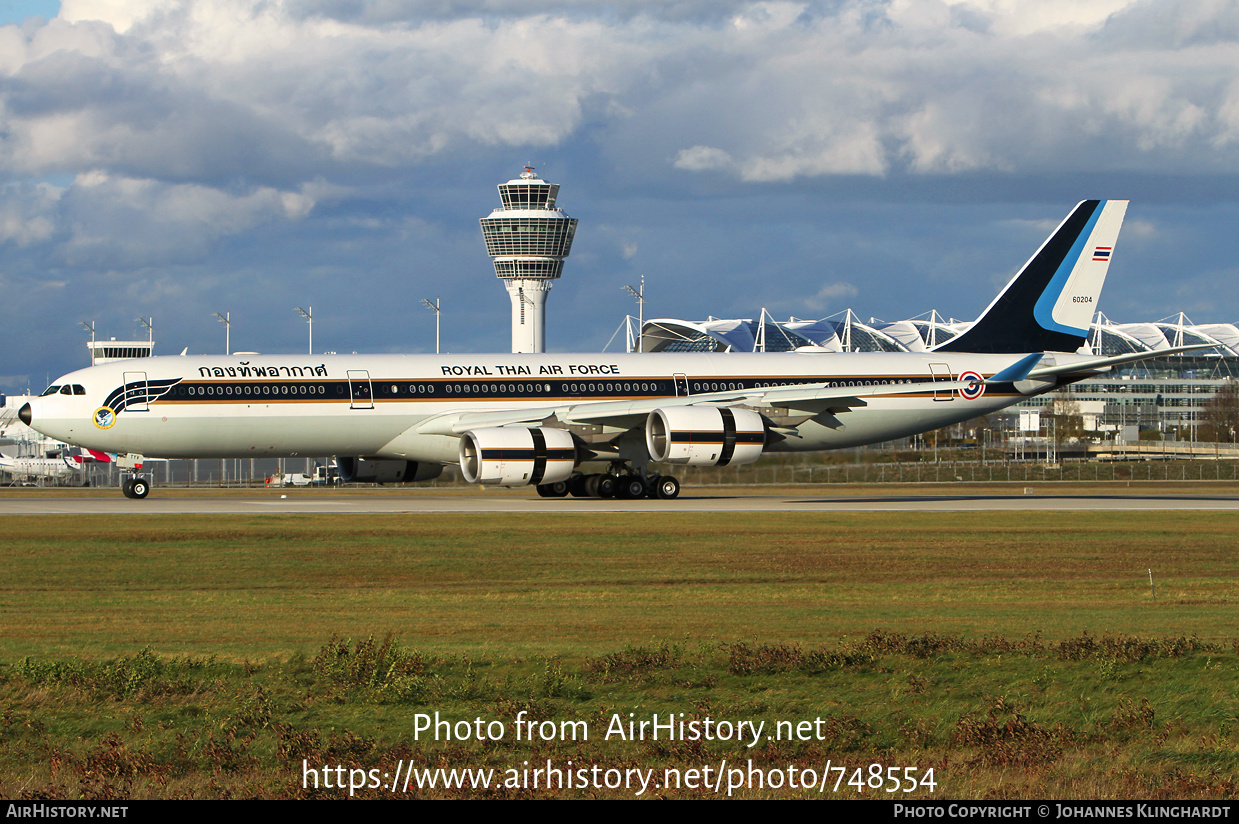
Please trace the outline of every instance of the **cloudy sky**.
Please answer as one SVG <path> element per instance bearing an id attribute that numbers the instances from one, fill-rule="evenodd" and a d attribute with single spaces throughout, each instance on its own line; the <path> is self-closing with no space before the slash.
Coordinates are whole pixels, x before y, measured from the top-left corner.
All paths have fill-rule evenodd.
<path id="1" fill-rule="evenodd" d="M 434 318 L 419 299 L 442 296 L 445 350 L 505 351 L 510 343 L 508 299 L 484 251 L 477 221 L 499 204 L 495 187 L 530 164 L 561 187 L 560 206 L 581 221 L 571 257 L 548 302 L 548 349 L 597 352 L 635 304 L 621 288 L 647 276 L 647 316 L 824 316 L 853 306 L 862 316 L 898 319 L 930 310 L 971 319 L 1077 201 L 1092 197 L 1132 199 L 1100 308 L 1116 321 L 1149 320 L 1184 311 L 1196 322 L 1239 320 L 1239 5 L 1229 0 L 812 0 L 803 3 L 724 0 L 422 0 L 30 0 L 0 3 L 0 292 L 6 305 L 0 330 L 0 391 L 41 390 L 49 377 L 86 364 L 84 319 L 106 337 L 135 338 L 138 317 L 153 317 L 160 354 L 222 352 L 225 331 L 211 313 L 231 312 L 233 349 L 304 352 L 307 328 L 294 306 L 313 306 L 316 350 L 434 351 Z"/>

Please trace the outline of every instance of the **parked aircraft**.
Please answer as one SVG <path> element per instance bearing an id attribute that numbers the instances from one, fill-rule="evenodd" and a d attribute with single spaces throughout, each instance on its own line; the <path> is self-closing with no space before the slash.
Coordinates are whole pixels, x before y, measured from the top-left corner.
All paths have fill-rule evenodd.
<path id="1" fill-rule="evenodd" d="M 16 457 L 0 453 L 0 475 L 10 479 L 10 483 L 49 481 L 66 481 L 78 475 L 80 468 L 80 464 L 71 463 L 71 459 L 56 457 L 52 458 L 40 457 Z"/>
<path id="2" fill-rule="evenodd" d="M 117 464 L 127 469 L 145 457 L 200 458 L 337 456 L 342 481 L 417 481 L 438 477 L 445 465 L 458 464 L 468 482 L 506 486 L 533 485 L 542 496 L 676 497 L 680 485 L 673 476 L 650 470 L 650 464 L 713 466 L 750 463 L 766 452 L 824 450 L 892 440 L 975 418 L 1131 361 L 1190 348 L 1105 358 L 1081 353 L 1128 202 L 1091 200 L 1079 203 L 967 331 L 931 352 L 907 353 L 413 355 L 164 357 L 106 364 L 69 373 L 21 408 L 20 417 L 40 432 L 97 450 L 121 453 Z M 150 481 L 134 473 L 122 486 L 126 496 L 143 498 Z M 606 472 L 580 474 L 582 462 L 607 462 Z"/>

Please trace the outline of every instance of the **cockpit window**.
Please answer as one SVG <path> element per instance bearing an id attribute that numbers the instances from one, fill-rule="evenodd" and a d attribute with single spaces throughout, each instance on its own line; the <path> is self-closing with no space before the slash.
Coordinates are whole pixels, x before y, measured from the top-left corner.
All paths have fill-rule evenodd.
<path id="1" fill-rule="evenodd" d="M 71 385 L 63 385 L 60 391 L 61 394 L 69 395 L 73 394 Z"/>
<path id="2" fill-rule="evenodd" d="M 60 385 L 52 385 L 47 388 L 42 394 L 41 396 L 46 396 L 57 393 L 60 389 Z"/>
<path id="3" fill-rule="evenodd" d="M 74 395 L 85 395 L 86 393 L 84 386 L 77 384 L 72 385 L 72 390 Z"/>

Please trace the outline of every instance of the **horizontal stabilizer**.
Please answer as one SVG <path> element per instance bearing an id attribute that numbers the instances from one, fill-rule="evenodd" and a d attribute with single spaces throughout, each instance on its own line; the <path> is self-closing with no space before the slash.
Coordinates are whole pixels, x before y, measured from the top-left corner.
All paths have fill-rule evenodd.
<path id="1" fill-rule="evenodd" d="M 988 383 L 1013 382 L 1025 379 L 1045 355 L 1041 353 L 1031 354 L 1008 367 L 995 374 L 985 382 Z"/>
<path id="2" fill-rule="evenodd" d="M 1218 348 L 1218 344 L 1196 344 L 1194 345 L 1127 354 L 1107 357 L 1060 363 L 1031 370 L 1025 377 L 1035 380 L 1062 375 L 1106 371 L 1113 366 L 1192 351 Z"/>

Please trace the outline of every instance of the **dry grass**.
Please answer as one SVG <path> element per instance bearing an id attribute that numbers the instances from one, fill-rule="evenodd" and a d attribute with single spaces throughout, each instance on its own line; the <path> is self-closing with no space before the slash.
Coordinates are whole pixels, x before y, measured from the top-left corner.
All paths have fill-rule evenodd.
<path id="1" fill-rule="evenodd" d="M 900 799 L 1067 798 L 1124 799 L 1234 798 L 1239 761 L 1234 724 L 1233 650 L 1195 639 L 1082 636 L 1063 640 L 910 636 L 877 631 L 849 643 L 820 647 L 780 644 L 651 644 L 578 659 L 442 656 L 407 649 L 392 639 L 329 640 L 313 656 L 242 666 L 193 659 L 165 660 L 146 652 L 104 662 L 23 660 L 0 680 L 0 796 L 68 799 L 347 797 L 347 789 L 308 786 L 301 765 L 394 773 L 398 768 L 519 770 L 524 763 L 665 771 L 752 762 L 763 770 L 847 768 L 841 786 L 820 795 L 892 799 L 863 780 L 875 764 L 907 768 L 935 782 Z M 736 740 L 608 740 L 613 717 L 647 719 L 654 713 L 699 721 L 705 718 L 762 723 L 769 734 L 751 748 Z M 361 797 L 633 797 L 629 789 L 393 789 L 358 785 Z M 417 714 L 433 712 L 452 721 L 482 719 L 507 731 L 498 741 L 448 740 L 416 733 Z M 521 712 L 581 732 L 516 742 L 512 725 Z M 748 785 L 735 791 L 739 797 L 818 797 L 818 792 Z M 658 796 L 716 797 L 712 791 L 662 788 Z M 791 739 L 773 734 L 780 721 L 805 731 Z"/>

